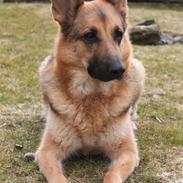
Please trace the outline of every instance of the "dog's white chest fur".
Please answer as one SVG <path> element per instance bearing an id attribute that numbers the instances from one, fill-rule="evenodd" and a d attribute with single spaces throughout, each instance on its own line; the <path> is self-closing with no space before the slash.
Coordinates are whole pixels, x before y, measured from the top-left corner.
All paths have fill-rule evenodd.
<path id="1" fill-rule="evenodd" d="M 66 149 L 69 149 L 69 147 L 72 143 L 71 150 L 70 148 L 71 152 L 73 148 L 76 149 L 84 148 L 89 149 L 102 149 L 109 146 L 117 146 L 119 142 L 128 137 L 125 135 L 129 134 L 129 131 L 132 130 L 130 119 L 130 115 L 127 115 L 121 119 L 117 119 L 112 122 L 110 121 L 103 121 L 102 117 L 97 116 L 90 119 L 91 115 L 87 117 L 85 113 L 84 114 L 82 110 L 80 111 L 75 111 L 75 115 L 73 115 L 73 120 L 70 119 L 69 121 L 65 120 L 65 121 L 61 119 L 61 118 L 50 111 L 48 114 L 48 118 L 52 118 L 52 121 L 48 120 L 51 123 L 47 123 L 47 127 L 51 130 L 49 131 L 54 133 L 55 141 L 55 142 L 59 144 Z M 92 121 L 92 119 L 94 120 L 96 121 Z"/>
<path id="2" fill-rule="evenodd" d="M 122 95 L 115 97 L 111 100 L 106 94 L 110 92 L 110 83 L 103 83 L 104 87 L 97 87 L 95 89 L 92 85 L 92 81 L 85 76 L 78 72 L 73 73 L 74 77 L 72 87 L 73 95 L 78 95 L 81 97 L 81 101 L 75 103 L 67 97 L 59 89 L 59 87 L 57 88 L 52 87 L 52 85 L 57 85 L 57 81 L 53 76 L 49 74 L 49 64 L 47 59 L 47 63 L 43 63 L 40 69 L 43 86 L 49 94 L 49 98 L 53 105 L 56 109 L 59 114 L 60 115 L 56 114 L 50 109 L 47 116 L 47 128 L 54 138 L 55 142 L 59 144 L 64 148 L 72 152 L 76 149 L 79 149 L 83 147 L 96 148 L 101 148 L 103 149 L 109 146 L 118 146 L 127 136 L 125 135 L 134 134 L 130 131 L 133 131 L 131 119 L 129 112 L 123 113 L 125 110 L 129 111 L 128 108 L 132 101 L 134 96 L 136 95 L 132 93 L 139 93 L 135 90 L 141 85 L 141 80 L 143 84 L 143 78 L 139 79 L 138 73 L 140 69 L 144 69 L 138 61 L 133 62 L 134 65 L 133 70 L 131 73 L 131 78 L 128 78 L 128 88 Z M 92 95 L 93 90 L 98 91 L 99 94 Z M 100 88 L 105 88 L 105 90 L 101 91 Z"/>

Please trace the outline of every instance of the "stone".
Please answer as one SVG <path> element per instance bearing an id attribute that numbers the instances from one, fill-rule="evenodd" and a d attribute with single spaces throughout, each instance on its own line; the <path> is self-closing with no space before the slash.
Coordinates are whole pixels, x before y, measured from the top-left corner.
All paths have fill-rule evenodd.
<path id="1" fill-rule="evenodd" d="M 148 20 L 135 26 L 129 29 L 130 37 L 132 43 L 142 45 L 156 45 L 160 42 L 161 38 L 161 34 L 159 25 L 154 21 L 156 20 Z"/>
<path id="2" fill-rule="evenodd" d="M 175 44 L 180 43 L 178 44 L 183 44 L 183 35 L 176 35 L 170 32 L 165 32 L 167 33 L 162 33 L 160 43 L 159 41 L 160 46 L 162 43 L 162 45 L 167 44 L 171 45 L 169 44 Z"/>
<path id="3" fill-rule="evenodd" d="M 180 36 L 175 36 L 174 39 L 174 43 L 178 43 L 183 44 L 183 35 L 178 35 Z"/>
<path id="4" fill-rule="evenodd" d="M 159 43 L 160 45 L 163 44 L 173 44 L 174 42 L 174 38 L 172 34 L 170 33 L 164 33 L 161 35 L 161 39 Z"/>
<path id="5" fill-rule="evenodd" d="M 143 22 L 134 26 L 129 29 L 130 38 L 133 44 L 146 45 L 164 45 L 169 44 L 167 45 L 176 44 L 183 44 L 183 36 L 181 33 L 180 35 L 171 33 L 172 32 L 161 32 L 160 30 L 160 26 L 154 21 L 156 20 L 147 20 Z"/>
<path id="6" fill-rule="evenodd" d="M 35 159 L 35 154 L 30 152 L 29 152 L 24 155 L 24 159 L 27 161 L 34 161 Z"/>
<path id="7" fill-rule="evenodd" d="M 23 146 L 19 144 L 15 144 L 14 148 L 15 146 L 15 149 L 19 150 L 22 150 L 23 148 Z"/>

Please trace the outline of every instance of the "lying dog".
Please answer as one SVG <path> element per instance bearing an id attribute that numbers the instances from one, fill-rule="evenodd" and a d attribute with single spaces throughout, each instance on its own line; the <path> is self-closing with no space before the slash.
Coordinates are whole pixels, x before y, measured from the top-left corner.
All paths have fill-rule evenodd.
<path id="1" fill-rule="evenodd" d="M 121 183 L 130 175 L 138 164 L 139 160 L 138 150 L 134 133 L 131 112 L 136 105 L 137 101 L 143 90 L 144 76 L 144 69 L 142 64 L 133 58 L 131 46 L 128 36 L 126 16 L 127 16 L 127 4 L 126 0 L 98 0 L 87 2 L 83 0 L 52 0 L 52 11 L 54 19 L 58 22 L 59 27 L 58 36 L 54 57 L 49 57 L 41 64 L 40 71 L 40 77 L 45 103 L 47 107 L 46 117 L 47 121 L 41 143 L 36 153 L 36 159 L 42 172 L 49 183 L 66 183 L 67 181 L 62 172 L 61 165 L 61 161 L 78 150 L 85 152 L 89 152 L 95 149 L 100 150 L 111 159 L 111 165 L 104 178 L 104 183 Z"/>

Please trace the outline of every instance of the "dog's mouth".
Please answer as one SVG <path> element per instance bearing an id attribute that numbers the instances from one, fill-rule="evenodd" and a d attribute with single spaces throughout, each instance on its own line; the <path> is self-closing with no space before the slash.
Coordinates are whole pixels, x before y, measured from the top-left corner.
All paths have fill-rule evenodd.
<path id="1" fill-rule="evenodd" d="M 124 75 L 125 70 L 123 66 L 119 60 L 111 62 L 112 63 L 106 62 L 104 62 L 96 60 L 91 62 L 90 63 L 87 69 L 89 74 L 91 77 L 99 80 L 104 82 L 108 82 L 112 80 L 122 80 Z"/>

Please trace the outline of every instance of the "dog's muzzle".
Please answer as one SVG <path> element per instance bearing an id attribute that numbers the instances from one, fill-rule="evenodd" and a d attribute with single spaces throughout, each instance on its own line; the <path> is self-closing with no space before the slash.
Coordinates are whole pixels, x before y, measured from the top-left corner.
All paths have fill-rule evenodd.
<path id="1" fill-rule="evenodd" d="M 107 82 L 115 79 L 120 80 L 123 78 L 123 75 L 125 71 L 125 69 L 121 62 L 118 60 L 108 62 L 100 61 L 97 59 L 91 61 L 88 67 L 88 72 L 91 77 L 102 81 Z"/>

